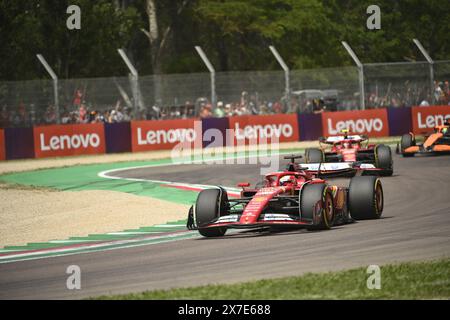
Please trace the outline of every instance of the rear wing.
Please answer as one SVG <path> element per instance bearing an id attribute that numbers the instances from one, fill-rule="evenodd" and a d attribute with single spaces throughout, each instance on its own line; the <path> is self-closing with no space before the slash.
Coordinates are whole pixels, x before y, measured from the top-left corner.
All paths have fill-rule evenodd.
<path id="1" fill-rule="evenodd" d="M 368 137 L 364 135 L 343 135 L 339 136 L 320 137 L 318 142 L 325 144 L 329 144 L 331 145 L 340 143 L 344 141 L 356 142 L 360 142 L 367 141 Z"/>
<path id="2" fill-rule="evenodd" d="M 373 164 L 357 162 L 336 162 L 334 163 L 315 163 L 301 164 L 300 169 L 306 172 L 321 178 L 327 178 L 345 176 L 351 175 L 376 174 L 382 171 L 382 169 L 376 168 Z"/>

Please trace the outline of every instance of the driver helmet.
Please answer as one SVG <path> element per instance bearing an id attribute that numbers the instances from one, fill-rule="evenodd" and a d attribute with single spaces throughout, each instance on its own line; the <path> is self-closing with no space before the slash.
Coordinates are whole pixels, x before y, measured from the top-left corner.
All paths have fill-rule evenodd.
<path id="1" fill-rule="evenodd" d="M 280 185 L 284 185 L 288 183 L 296 184 L 296 179 L 294 175 L 290 175 L 290 176 L 287 175 L 283 177 L 280 180 Z"/>
<path id="2" fill-rule="evenodd" d="M 341 132 L 342 133 L 344 134 L 344 138 L 347 139 L 348 137 L 349 130 L 347 129 L 342 129 Z"/>
<path id="3" fill-rule="evenodd" d="M 447 134 L 447 133 L 449 129 L 448 127 L 444 127 L 442 130 L 442 134 Z"/>

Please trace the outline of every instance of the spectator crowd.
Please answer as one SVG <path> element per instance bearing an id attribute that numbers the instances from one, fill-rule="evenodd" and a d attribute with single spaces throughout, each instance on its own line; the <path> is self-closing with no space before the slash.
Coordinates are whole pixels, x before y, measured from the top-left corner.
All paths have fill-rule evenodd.
<path id="1" fill-rule="evenodd" d="M 238 101 L 230 102 L 218 101 L 215 108 L 207 98 L 198 98 L 195 102 L 187 101 L 181 106 L 155 106 L 144 108 L 137 108 L 137 114 L 132 106 L 123 103 L 122 99 L 118 99 L 112 106 L 94 106 L 84 100 L 82 91 L 77 89 L 71 102 L 59 109 L 60 120 L 57 119 L 57 111 L 54 105 L 50 104 L 42 108 L 32 104 L 25 105 L 22 101 L 18 106 L 13 107 L 0 103 L 0 128 L 11 127 L 23 127 L 35 125 L 66 124 L 111 123 L 128 122 L 134 119 L 145 120 L 185 119 L 194 117 L 203 118 L 217 117 L 215 118 L 249 115 L 264 115 L 288 113 L 318 113 L 326 111 L 349 110 L 358 109 L 358 97 L 343 99 L 326 99 L 319 97 L 305 99 L 299 95 L 291 94 L 289 99 L 282 97 L 273 101 L 262 100 L 257 94 L 250 94 L 246 91 L 242 92 Z M 366 108 L 397 107 L 407 107 L 415 105 L 426 106 L 433 104 L 440 105 L 450 105 L 450 92 L 449 81 L 440 82 L 436 81 L 434 85 L 433 97 L 428 89 L 409 86 L 398 87 L 393 91 L 390 85 L 384 94 L 379 94 L 377 90 L 372 90 L 366 93 Z"/>
<path id="2" fill-rule="evenodd" d="M 385 94 L 378 94 L 377 90 L 370 92 L 368 96 L 366 106 L 369 108 L 394 107 L 408 107 L 416 105 L 424 106 L 428 106 L 432 104 L 439 105 L 450 105 L 450 92 L 449 81 L 434 81 L 433 97 L 428 87 L 423 86 L 411 85 L 409 82 L 393 91 L 389 85 Z"/>

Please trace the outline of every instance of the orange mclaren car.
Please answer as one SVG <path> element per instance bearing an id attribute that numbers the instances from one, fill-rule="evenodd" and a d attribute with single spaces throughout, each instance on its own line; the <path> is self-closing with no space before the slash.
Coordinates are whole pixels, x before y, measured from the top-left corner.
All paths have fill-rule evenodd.
<path id="1" fill-rule="evenodd" d="M 406 134 L 402 136 L 400 144 L 400 153 L 405 157 L 411 157 L 417 154 L 450 154 L 450 122 L 446 121 L 444 125 L 436 126 L 433 133 L 429 135 L 425 136 L 425 140 L 423 144 L 416 144 L 416 140 L 413 133 Z"/>

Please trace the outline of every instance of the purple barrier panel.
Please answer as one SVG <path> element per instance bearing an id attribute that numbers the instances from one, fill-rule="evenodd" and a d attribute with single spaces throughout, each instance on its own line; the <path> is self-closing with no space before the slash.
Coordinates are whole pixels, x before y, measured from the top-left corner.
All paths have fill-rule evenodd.
<path id="1" fill-rule="evenodd" d="M 33 128 L 6 128 L 4 133 L 5 135 L 5 145 L 6 159 L 8 160 L 19 159 L 34 158 L 34 141 Z"/>
<path id="2" fill-rule="evenodd" d="M 202 145 L 204 149 L 209 145 L 214 143 L 214 147 L 222 147 L 226 145 L 226 130 L 229 129 L 229 123 L 228 118 L 208 118 L 206 119 L 202 119 L 202 136 L 204 140 Z M 205 135 L 205 132 L 209 129 L 216 129 L 220 131 L 222 135 L 222 141 L 216 141 L 217 137 L 216 137 L 213 132 L 211 136 Z"/>
<path id="3" fill-rule="evenodd" d="M 306 141 L 317 140 L 322 134 L 322 119 L 321 114 L 298 114 L 299 132 L 299 141 Z"/>
<path id="4" fill-rule="evenodd" d="M 412 131 L 412 127 L 411 108 L 407 107 L 402 108 L 387 108 L 388 115 L 389 129 L 389 136 L 396 136 L 411 132 Z"/>
<path id="5" fill-rule="evenodd" d="M 131 128 L 129 122 L 124 122 L 122 123 L 105 123 L 104 127 L 105 129 L 106 153 L 110 153 L 131 152 Z"/>

